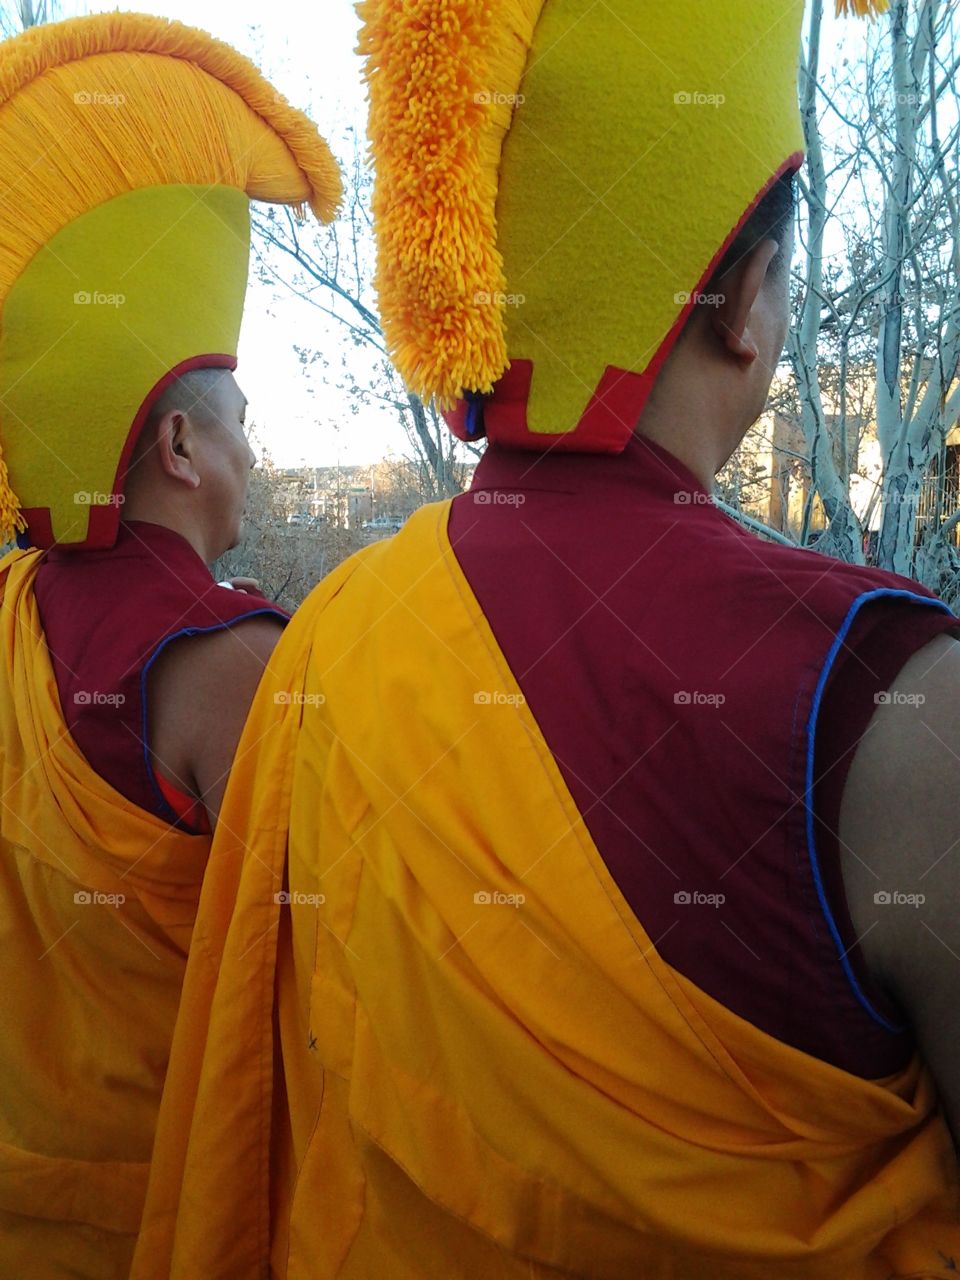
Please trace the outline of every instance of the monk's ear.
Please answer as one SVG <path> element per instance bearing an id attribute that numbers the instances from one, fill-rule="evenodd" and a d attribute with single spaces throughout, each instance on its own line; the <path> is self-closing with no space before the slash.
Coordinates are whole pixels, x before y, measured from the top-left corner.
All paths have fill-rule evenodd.
<path id="1" fill-rule="evenodd" d="M 720 294 L 712 319 L 714 332 L 730 355 L 742 363 L 749 364 L 758 358 L 759 352 L 755 336 L 758 302 L 772 262 L 779 250 L 778 241 L 768 238 L 760 242 L 734 267 L 724 275 L 719 285 Z"/>
<path id="2" fill-rule="evenodd" d="M 195 464 L 196 425 L 188 415 L 179 410 L 171 410 L 163 415 L 158 422 L 156 448 L 160 464 L 165 474 L 178 483 L 186 485 L 190 490 L 200 487 L 201 478 Z"/>

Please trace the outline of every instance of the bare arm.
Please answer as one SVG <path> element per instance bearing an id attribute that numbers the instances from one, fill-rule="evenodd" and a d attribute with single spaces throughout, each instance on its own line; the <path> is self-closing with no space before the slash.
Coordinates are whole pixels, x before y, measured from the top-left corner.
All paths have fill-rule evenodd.
<path id="1" fill-rule="evenodd" d="M 960 643 L 945 636 L 936 639 L 909 660 L 889 692 L 890 701 L 879 706 L 853 758 L 841 803 L 840 824 L 843 875 L 850 912 L 868 967 L 899 1002 L 914 1027 L 920 1051 L 936 1079 L 955 1144 L 960 1152 L 960 903 Z"/>
<path id="2" fill-rule="evenodd" d="M 211 828 L 215 827 L 237 745 L 259 680 L 283 629 L 279 619 L 262 616 L 236 622 L 232 627 L 206 635 L 185 637 L 172 643 L 153 664 L 148 680 L 149 745 L 155 769 L 178 787 L 201 800 L 208 812 Z"/>

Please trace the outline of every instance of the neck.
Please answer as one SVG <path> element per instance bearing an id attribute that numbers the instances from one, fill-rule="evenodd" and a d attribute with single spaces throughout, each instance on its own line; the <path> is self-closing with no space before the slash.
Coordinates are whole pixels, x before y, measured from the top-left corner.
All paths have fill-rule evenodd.
<path id="1" fill-rule="evenodd" d="M 708 492 L 713 490 L 717 473 L 723 468 L 741 442 L 747 428 L 731 414 L 725 413 L 722 397 L 715 397 L 694 386 L 680 390 L 673 379 L 673 386 L 656 389 L 636 428 L 636 434 L 653 441 L 672 454 L 688 468 Z"/>
<path id="2" fill-rule="evenodd" d="M 129 495 L 123 507 L 122 521 L 142 521 L 168 528 L 185 539 L 205 563 L 210 564 L 216 559 L 202 530 L 195 521 L 161 503 L 150 501 L 139 495 Z"/>
<path id="3" fill-rule="evenodd" d="M 709 493 L 714 489 L 716 475 L 731 454 L 722 457 L 726 450 L 704 433 L 693 434 L 682 419 L 667 424 L 659 422 L 648 424 L 642 419 L 635 434 L 653 441 L 666 450 L 684 464 Z"/>

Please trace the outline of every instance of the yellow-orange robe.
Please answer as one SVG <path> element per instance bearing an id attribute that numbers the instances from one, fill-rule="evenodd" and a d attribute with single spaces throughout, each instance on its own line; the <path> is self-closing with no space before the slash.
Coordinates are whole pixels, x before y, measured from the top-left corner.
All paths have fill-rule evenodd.
<path id="1" fill-rule="evenodd" d="M 450 548 L 446 533 L 447 503 L 421 510 L 398 536 L 351 559 L 313 593 L 284 634 L 250 714 L 210 859 L 165 1095 L 134 1280 L 248 1280 L 269 1275 L 297 1280 L 410 1280 L 577 1275 L 612 1280 L 947 1280 L 960 1263 L 957 1164 L 930 1076 L 917 1060 L 894 1078 L 869 1082 L 800 1052 L 739 1018 L 664 963 L 611 880 Z"/>
<path id="2" fill-rule="evenodd" d="M 40 554 L 13 552 L 0 563 L 0 1029 L 0 1275 L 6 1280 L 118 1280 L 128 1274 L 140 1219 L 156 1119 L 209 839 L 181 833 L 133 805 L 92 771 L 67 732 L 31 586 Z"/>

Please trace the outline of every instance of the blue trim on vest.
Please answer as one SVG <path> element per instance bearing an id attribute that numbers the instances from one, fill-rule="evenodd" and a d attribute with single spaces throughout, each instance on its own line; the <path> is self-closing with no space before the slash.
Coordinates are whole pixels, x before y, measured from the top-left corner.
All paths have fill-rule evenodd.
<path id="1" fill-rule="evenodd" d="M 467 434 L 472 438 L 485 434 L 483 423 L 484 396 L 480 392 L 466 391 L 463 395 L 467 402 L 466 427 Z"/>
<path id="2" fill-rule="evenodd" d="M 183 820 L 172 808 L 160 788 L 153 769 L 148 746 L 148 723 L 146 689 L 148 673 L 154 662 L 169 644 L 180 637 L 206 634 L 229 629 L 237 623 L 262 615 L 278 617 L 285 626 L 290 620 L 288 615 L 278 609 L 261 607 L 239 615 L 227 621 L 203 628 L 190 627 L 179 630 L 166 637 L 153 652 L 141 670 L 140 685 L 141 720 L 142 731 L 141 736 L 146 773 L 159 804 L 170 816 L 171 825 L 192 834 L 199 834 L 185 825 Z"/>
<path id="3" fill-rule="evenodd" d="M 890 1032 L 899 1034 L 907 1030 L 906 1026 L 891 1022 L 874 1009 L 859 985 L 825 893 L 816 847 L 813 804 L 815 732 L 824 689 L 837 656 L 862 606 L 869 601 L 880 598 L 901 598 L 936 607 L 953 616 L 953 611 L 946 603 L 938 599 L 917 594 L 904 589 L 878 588 L 863 594 L 854 600 L 827 656 L 817 684 L 807 730 L 806 783 L 804 797 L 806 810 L 808 853 L 820 905 L 836 947 L 842 967 L 857 1000 L 872 1019 Z"/>

